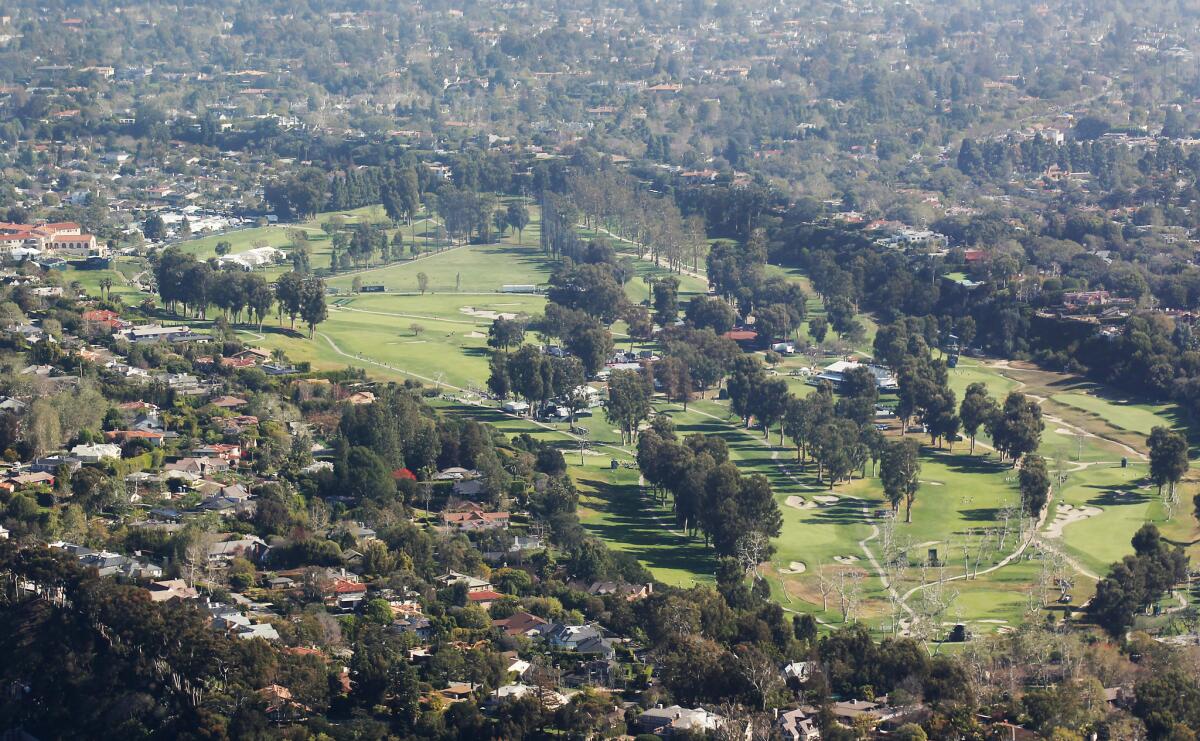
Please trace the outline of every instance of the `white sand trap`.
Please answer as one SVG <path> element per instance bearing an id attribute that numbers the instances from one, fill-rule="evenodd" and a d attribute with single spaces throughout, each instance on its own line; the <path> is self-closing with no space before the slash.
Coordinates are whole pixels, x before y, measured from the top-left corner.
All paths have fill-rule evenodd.
<path id="1" fill-rule="evenodd" d="M 851 555 L 845 555 L 843 556 L 835 556 L 834 559 L 837 562 L 846 565 L 854 563 L 859 560 L 857 556 Z"/>
<path id="2" fill-rule="evenodd" d="M 425 340 L 411 340 L 403 343 L 404 344 L 425 344 L 428 342 Z"/>
<path id="3" fill-rule="evenodd" d="M 998 624 L 1000 625 L 1007 624 L 1008 620 L 998 619 L 979 619 L 972 621 L 977 623 Z"/>
<path id="4" fill-rule="evenodd" d="M 494 320 L 498 318 L 508 319 L 512 319 L 516 318 L 517 314 L 504 312 L 497 312 L 489 310 L 479 310 L 469 306 L 460 307 L 459 311 L 464 314 L 475 317 Z"/>
<path id="5" fill-rule="evenodd" d="M 780 573 L 791 574 L 800 574 L 806 572 L 806 566 L 803 562 L 791 561 L 787 569 L 779 569 Z"/>
<path id="6" fill-rule="evenodd" d="M 802 497 L 792 495 L 785 498 L 785 505 L 793 508 L 802 510 L 813 506 Z"/>
<path id="7" fill-rule="evenodd" d="M 1055 434 L 1066 435 L 1074 435 L 1075 433 L 1071 430 L 1063 427 L 1059 427 L 1054 430 Z"/>
<path id="8" fill-rule="evenodd" d="M 911 547 L 916 548 L 923 548 L 938 545 L 941 541 L 927 541 L 927 542 L 916 544 Z"/>
<path id="9" fill-rule="evenodd" d="M 468 338 L 474 339 L 478 339 L 486 337 L 484 334 L 476 331 L 472 331 L 465 334 L 464 336 Z"/>
<path id="10" fill-rule="evenodd" d="M 825 506 L 835 503 L 839 501 L 839 497 L 831 495 L 814 495 L 813 499 L 817 504 Z"/>
<path id="11" fill-rule="evenodd" d="M 938 486 L 942 486 L 945 484 L 939 481 L 925 480 L 920 480 L 919 483 L 923 485 Z"/>
<path id="12" fill-rule="evenodd" d="M 1104 512 L 1100 507 L 1077 507 L 1064 503 L 1057 507 L 1054 521 L 1046 527 L 1045 536 L 1052 538 L 1061 538 L 1064 529 L 1067 525 L 1097 516 Z"/>

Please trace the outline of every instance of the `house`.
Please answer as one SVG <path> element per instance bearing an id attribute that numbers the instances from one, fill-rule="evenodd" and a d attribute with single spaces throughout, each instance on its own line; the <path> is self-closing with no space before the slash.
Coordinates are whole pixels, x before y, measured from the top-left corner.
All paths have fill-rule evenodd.
<path id="1" fill-rule="evenodd" d="M 472 499 L 481 497 L 485 493 L 486 489 L 483 480 L 478 478 L 455 481 L 452 488 L 455 495 L 462 498 Z"/>
<path id="2" fill-rule="evenodd" d="M 36 459 L 30 463 L 29 468 L 30 472 L 37 472 L 51 474 L 57 474 L 62 466 L 71 473 L 78 471 L 82 466 L 82 461 L 74 457 L 59 454 Z"/>
<path id="3" fill-rule="evenodd" d="M 820 731 L 816 724 L 816 718 L 802 709 L 796 709 L 779 714 L 778 725 L 779 733 L 785 741 L 818 741 L 820 737 Z"/>
<path id="4" fill-rule="evenodd" d="M 176 342 L 188 341 L 198 339 L 208 339 L 207 336 L 194 333 L 186 326 L 177 326 L 165 327 L 155 324 L 134 326 L 119 331 L 120 336 L 133 343 Z"/>
<path id="5" fill-rule="evenodd" d="M 43 472 L 35 472 L 15 475 L 4 479 L 3 483 L 11 485 L 10 491 L 12 491 L 42 486 L 53 487 L 55 483 L 55 476 L 49 473 Z"/>
<path id="6" fill-rule="evenodd" d="M 510 636 L 518 636 L 535 637 L 540 635 L 549 628 L 549 623 L 542 618 L 527 612 L 522 611 L 505 618 L 500 618 L 492 621 L 493 626 Z"/>
<path id="7" fill-rule="evenodd" d="M 684 731 L 702 734 L 708 731 L 714 731 L 725 719 L 703 708 L 690 709 L 676 705 L 664 707 L 660 704 L 654 708 L 647 710 L 637 717 L 635 721 L 636 730 L 641 733 L 669 736 L 676 732 Z"/>
<path id="8" fill-rule="evenodd" d="M 568 700 L 563 694 L 547 688 L 519 683 L 502 686 L 493 691 L 488 700 L 489 705 L 498 704 L 508 699 L 519 699 L 529 694 L 540 700 L 542 707 L 547 710 L 555 710 L 567 704 Z"/>
<path id="9" fill-rule="evenodd" d="M 508 528 L 510 521 L 510 514 L 506 512 L 494 512 L 469 511 L 465 512 L 445 512 L 441 513 L 444 530 L 476 531 Z"/>
<path id="10" fill-rule="evenodd" d="M 631 602 L 650 596 L 653 592 L 653 583 L 639 584 L 631 584 L 623 582 L 609 581 L 596 581 L 586 587 L 586 591 L 593 596 L 617 596 Z"/>
<path id="11" fill-rule="evenodd" d="M 242 537 L 242 538 L 214 543 L 208 547 L 208 559 L 210 563 L 227 563 L 238 557 L 244 558 L 253 562 L 259 561 L 269 552 L 270 548 L 261 538 L 252 535 Z"/>
<path id="12" fill-rule="evenodd" d="M 105 460 L 119 460 L 122 455 L 121 446 L 114 444 L 81 444 L 73 447 L 70 452 L 72 456 L 84 463 L 98 463 Z"/>
<path id="13" fill-rule="evenodd" d="M 231 461 L 240 459 L 242 454 L 242 449 L 238 444 L 217 443 L 215 444 L 205 445 L 194 448 L 191 452 L 192 456 L 200 458 L 218 458 Z"/>
<path id="14" fill-rule="evenodd" d="M 163 602 L 175 599 L 198 599 L 199 593 L 192 587 L 188 586 L 184 580 L 180 579 L 151 582 L 149 588 L 151 600 L 155 602 Z"/>
<path id="15" fill-rule="evenodd" d="M 518 556 L 531 551 L 540 550 L 546 546 L 541 536 L 537 535 L 526 536 L 522 535 L 514 535 L 512 543 L 505 550 L 495 551 L 485 551 L 483 555 L 484 559 L 490 562 L 501 562 L 512 556 Z"/>
<path id="16" fill-rule="evenodd" d="M 485 609 L 489 609 L 493 604 L 506 596 L 501 593 L 491 590 L 468 591 L 467 598 L 469 603 L 476 605 Z"/>
<path id="17" fill-rule="evenodd" d="M 391 627 L 393 631 L 403 634 L 412 634 L 421 640 L 426 640 L 432 637 L 433 633 L 433 626 L 431 621 L 425 615 L 411 615 L 398 618 L 393 622 Z"/>
<path id="18" fill-rule="evenodd" d="M 326 606 L 334 607 L 343 612 L 354 612 L 365 599 L 367 590 L 367 585 L 358 582 L 340 578 L 336 578 L 322 588 Z"/>
<path id="19" fill-rule="evenodd" d="M 548 645 L 555 649 L 583 654 L 596 654 L 610 659 L 615 657 L 615 645 L 620 641 L 605 637 L 601 628 L 595 624 L 571 625 L 559 623 L 555 625 L 544 634 Z"/>
<path id="20" fill-rule="evenodd" d="M 367 391 L 358 391 L 346 397 L 346 401 L 353 405 L 365 405 L 374 403 L 376 399 L 375 395 L 371 392 Z"/>
<path id="21" fill-rule="evenodd" d="M 137 440 L 141 440 L 145 441 L 153 447 L 161 447 L 166 436 L 164 432 L 151 430 L 133 429 L 127 430 L 118 430 L 105 432 L 105 439 L 112 443 L 123 444 Z"/>
<path id="22" fill-rule="evenodd" d="M 224 395 L 213 399 L 209 403 L 214 406 L 225 409 L 236 409 L 247 404 L 247 401 L 234 396 Z"/>
<path id="23" fill-rule="evenodd" d="M 304 721 L 312 709 L 295 700 L 290 690 L 280 685 L 273 684 L 259 690 L 257 693 L 264 703 L 266 715 L 271 722 L 279 724 L 288 724 Z"/>
<path id="24" fill-rule="evenodd" d="M 228 460 L 220 458 L 204 458 L 186 457 L 165 465 L 162 469 L 169 475 L 175 473 L 197 476 L 205 476 L 230 470 L 230 464 Z"/>
<path id="25" fill-rule="evenodd" d="M 433 476 L 434 480 L 449 480 L 456 481 L 466 479 L 478 478 L 479 474 L 478 471 L 470 470 L 460 467 L 449 467 L 440 471 Z"/>
<path id="26" fill-rule="evenodd" d="M 801 661 L 786 664 L 783 668 L 783 673 L 786 680 L 790 682 L 804 683 L 811 677 L 812 673 L 816 667 L 816 662 L 810 661 Z"/>
<path id="27" fill-rule="evenodd" d="M 437 692 L 442 698 L 451 703 L 464 701 L 470 699 L 479 685 L 469 682 L 449 682 L 446 688 Z"/>
<path id="28" fill-rule="evenodd" d="M 436 583 L 441 587 L 450 587 L 459 584 L 463 584 L 466 586 L 468 593 L 490 591 L 493 589 L 493 585 L 488 581 L 469 575 L 454 571 L 450 571 L 446 574 L 435 578 Z"/>
<path id="29" fill-rule="evenodd" d="M 10 531 L 1 525 L 0 526 L 0 539 L 8 540 L 10 536 Z"/>

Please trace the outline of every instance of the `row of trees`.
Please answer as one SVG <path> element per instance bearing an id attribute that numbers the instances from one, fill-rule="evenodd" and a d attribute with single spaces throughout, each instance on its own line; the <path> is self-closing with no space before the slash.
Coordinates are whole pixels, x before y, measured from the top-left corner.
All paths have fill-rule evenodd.
<path id="1" fill-rule="evenodd" d="M 238 268 L 217 269 L 212 262 L 200 261 L 176 247 L 171 247 L 161 253 L 153 267 L 158 294 L 168 310 L 176 314 L 181 306 L 185 315 L 205 320 L 210 306 L 218 308 L 226 318 L 236 322 L 240 321 L 244 312 L 261 326 L 272 307 L 276 306 L 281 321 L 284 314 L 288 315 L 293 327 L 298 316 L 308 325 L 311 338 L 316 327 L 328 317 L 324 280 L 293 271 L 285 274 L 273 285 L 268 283 L 263 276 L 246 272 Z"/>

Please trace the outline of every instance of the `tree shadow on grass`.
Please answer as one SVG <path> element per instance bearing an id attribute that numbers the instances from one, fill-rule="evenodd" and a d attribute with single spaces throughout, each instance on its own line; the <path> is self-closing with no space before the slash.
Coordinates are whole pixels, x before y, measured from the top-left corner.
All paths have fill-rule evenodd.
<path id="1" fill-rule="evenodd" d="M 959 510 L 960 517 L 969 522 L 988 523 L 999 522 L 1001 509 L 997 507 L 980 507 Z"/>
<path id="2" fill-rule="evenodd" d="M 1150 501 L 1156 497 L 1137 490 L 1132 486 L 1124 487 L 1115 487 L 1089 486 L 1085 488 L 1102 490 L 1102 493 L 1086 501 L 1089 505 L 1101 507 L 1109 507 L 1142 504 Z"/>
<path id="3" fill-rule="evenodd" d="M 580 479 L 579 483 L 594 490 L 593 501 L 589 503 L 591 509 L 606 514 L 604 521 L 584 524 L 585 529 L 610 544 L 618 544 L 617 549 L 629 552 L 651 569 L 673 569 L 689 572 L 701 578 L 716 572 L 712 550 L 705 548 L 701 538 L 687 538 L 678 534 L 672 513 L 640 495 L 639 487 L 635 484 L 614 484 L 601 479 Z"/>
<path id="4" fill-rule="evenodd" d="M 869 524 L 869 519 L 862 511 L 864 506 L 870 507 L 873 503 L 861 499 L 845 497 L 826 506 L 820 506 L 811 519 L 815 522 L 821 524 L 836 524 L 840 525 L 861 524 Z"/>
<path id="5" fill-rule="evenodd" d="M 959 454 L 946 454 L 937 455 L 936 459 L 950 471 L 957 473 L 974 474 L 987 474 L 1013 470 L 1009 464 L 998 462 L 995 456 L 986 456 Z"/>

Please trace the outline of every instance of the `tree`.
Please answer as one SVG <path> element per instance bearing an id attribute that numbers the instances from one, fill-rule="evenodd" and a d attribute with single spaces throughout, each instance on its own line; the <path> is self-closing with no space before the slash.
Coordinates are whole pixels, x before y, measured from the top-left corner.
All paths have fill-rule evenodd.
<path id="1" fill-rule="evenodd" d="M 1044 425 L 1041 409 L 1037 402 L 1026 398 L 1024 394 L 1014 391 L 1007 396 L 1003 407 L 998 414 L 985 421 L 985 426 L 997 450 L 1002 454 L 1010 457 L 1014 464 L 1024 455 L 1038 449 Z"/>
<path id="2" fill-rule="evenodd" d="M 523 234 L 523 230 L 528 224 L 530 220 L 530 216 L 528 210 L 522 205 L 516 202 L 509 204 L 506 210 L 506 219 L 509 226 L 518 231 L 519 237 L 519 244 L 522 244 Z"/>
<path id="3" fill-rule="evenodd" d="M 423 272 L 418 272 L 416 277 L 419 290 L 422 295 L 425 294 L 429 286 L 429 278 L 427 274 Z"/>
<path id="4" fill-rule="evenodd" d="M 328 310 L 326 300 L 326 293 L 324 281 L 319 278 L 308 278 L 303 281 L 301 292 L 300 316 L 309 327 L 309 335 L 310 339 L 314 336 L 316 327 L 328 317 Z"/>
<path id="5" fill-rule="evenodd" d="M 605 411 L 607 420 L 621 428 L 622 443 L 634 441 L 639 424 L 648 417 L 651 410 L 650 402 L 652 393 L 649 383 L 644 375 L 637 371 L 614 371 L 609 377 L 609 399 Z"/>
<path id="6" fill-rule="evenodd" d="M 685 309 L 685 318 L 693 326 L 699 329 L 709 328 L 718 335 L 727 333 L 734 327 L 737 320 L 737 314 L 733 307 L 722 298 L 714 296 L 696 296 L 689 301 Z"/>
<path id="7" fill-rule="evenodd" d="M 159 214 L 155 213 L 148 217 L 143 224 L 143 235 L 147 241 L 160 241 L 166 238 L 167 234 L 165 222 Z"/>
<path id="8" fill-rule="evenodd" d="M 790 395 L 786 381 L 780 378 L 770 378 L 762 381 L 755 386 L 750 401 L 750 407 L 756 419 L 764 432 L 764 437 L 768 437 L 772 427 L 783 419 L 787 410 L 788 400 Z M 782 445 L 784 432 L 781 426 L 780 433 L 780 445 Z"/>
<path id="9" fill-rule="evenodd" d="M 980 428 L 986 426 L 999 412 L 996 402 L 989 396 L 987 388 L 984 384 L 976 382 L 969 385 L 960 406 L 959 414 L 963 429 L 971 439 L 970 454 L 973 454 L 977 434 Z"/>
<path id="10" fill-rule="evenodd" d="M 655 312 L 655 320 L 659 325 L 664 327 L 675 323 L 678 315 L 678 289 L 680 284 L 678 278 L 672 276 L 668 276 L 655 281 L 652 288 L 653 298 L 653 305 Z"/>
<path id="11" fill-rule="evenodd" d="M 818 344 L 823 343 L 828 331 L 828 320 L 824 317 L 813 317 L 809 322 L 808 331 L 809 335 L 813 341 Z"/>
<path id="12" fill-rule="evenodd" d="M 229 241 L 221 240 L 215 246 L 215 253 L 219 256 L 223 256 L 228 255 L 231 251 L 232 245 Z"/>
<path id="13" fill-rule="evenodd" d="M 278 304 L 280 316 L 285 313 L 289 316 L 292 328 L 294 326 L 296 317 L 301 315 L 303 303 L 303 297 L 304 277 L 294 272 L 289 272 L 280 276 L 275 285 L 275 293 Z"/>
<path id="14" fill-rule="evenodd" d="M 1160 497 L 1164 484 L 1169 485 L 1169 497 L 1173 502 L 1175 486 L 1189 469 L 1188 448 L 1186 439 L 1182 433 L 1160 426 L 1155 426 L 1147 440 L 1150 457 L 1150 478 L 1157 486 Z"/>
<path id="15" fill-rule="evenodd" d="M 506 351 L 512 346 L 519 346 L 524 340 L 526 329 L 526 323 L 521 319 L 515 318 L 511 319 L 501 316 L 495 319 L 489 329 L 487 343 L 489 347 L 495 348 Z"/>
<path id="16" fill-rule="evenodd" d="M 509 226 L 506 211 L 499 209 L 492 213 L 492 222 L 500 236 L 500 238 L 503 238 L 505 229 Z"/>
<path id="17" fill-rule="evenodd" d="M 880 480 L 887 498 L 892 506 L 893 512 L 897 511 L 902 499 L 906 505 L 906 522 L 911 522 L 911 507 L 919 487 L 920 462 L 919 457 L 919 445 L 914 439 L 893 440 L 884 448 L 880 464 Z"/>
<path id="18" fill-rule="evenodd" d="M 552 302 L 567 308 L 582 311 L 608 325 L 621 315 L 628 300 L 622 287 L 616 282 L 609 267 L 599 264 L 583 264 L 576 266 L 562 267 L 551 276 L 547 297 Z"/>
<path id="19" fill-rule="evenodd" d="M 1028 516 L 1038 518 L 1047 502 L 1051 483 L 1045 460 L 1042 456 L 1028 453 L 1022 459 L 1019 475 L 1019 485 L 1021 493 L 1023 509 Z"/>

